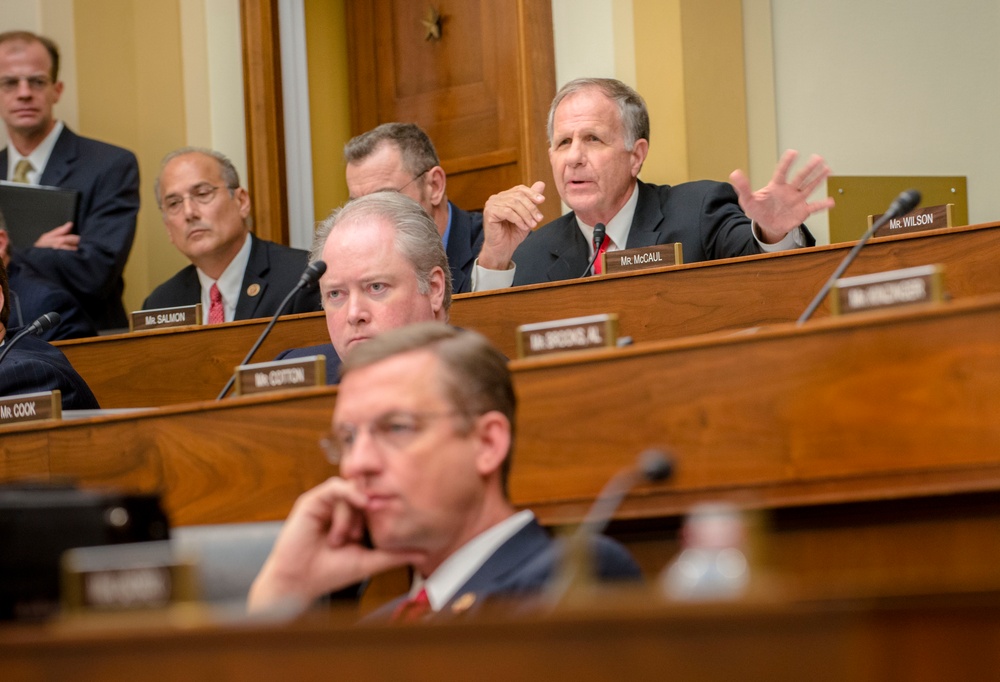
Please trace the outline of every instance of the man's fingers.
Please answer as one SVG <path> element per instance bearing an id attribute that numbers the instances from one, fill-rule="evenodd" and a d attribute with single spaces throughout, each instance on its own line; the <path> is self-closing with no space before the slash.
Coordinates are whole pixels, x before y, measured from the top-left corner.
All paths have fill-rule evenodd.
<path id="1" fill-rule="evenodd" d="M 784 184 L 787 180 L 788 172 L 798 156 L 798 151 L 789 149 L 785 151 L 778 163 L 771 181 L 777 184 Z"/>

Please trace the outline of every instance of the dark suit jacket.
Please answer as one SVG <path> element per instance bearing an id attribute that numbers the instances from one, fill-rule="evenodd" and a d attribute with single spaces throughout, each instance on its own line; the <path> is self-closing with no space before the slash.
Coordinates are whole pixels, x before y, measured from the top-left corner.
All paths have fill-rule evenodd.
<path id="1" fill-rule="evenodd" d="M 451 209 L 451 225 L 446 252 L 452 275 L 453 293 L 471 292 L 471 274 L 475 259 L 481 249 L 483 241 L 483 217 L 481 213 L 464 211 L 449 202 Z"/>
<path id="2" fill-rule="evenodd" d="M 135 156 L 127 150 L 77 135 L 67 127 L 60 134 L 38 184 L 77 190 L 80 195 L 74 230 L 81 238 L 78 251 L 31 247 L 15 243 L 14 259 L 24 261 L 37 272 L 72 294 L 84 312 L 99 330 L 128 327 L 128 322 L 121 299 L 124 286 L 122 274 L 133 242 L 139 205 L 139 170 Z M 8 155 L 6 148 L 0 152 L 0 179 L 6 179 Z"/>
<path id="3" fill-rule="evenodd" d="M 90 319 L 85 315 L 73 296 L 47 279 L 40 277 L 30 269 L 12 261 L 8 270 L 11 300 L 11 312 L 8 324 L 12 327 L 22 327 L 30 324 L 46 313 L 55 312 L 60 315 L 60 323 L 37 337 L 49 341 L 96 336 L 97 331 Z"/>
<path id="4" fill-rule="evenodd" d="M 20 339 L 0 364 L 0 396 L 19 395 L 59 389 L 62 393 L 62 409 L 99 409 L 98 402 L 84 380 L 74 369 L 60 350 L 35 337 L 29 335 Z M 9 328 L 5 337 L 9 343 L 18 330 Z"/>
<path id="5" fill-rule="evenodd" d="M 241 320 L 273 316 L 281 303 L 298 282 L 307 265 L 308 253 L 303 250 L 291 248 L 260 239 L 251 234 L 252 245 L 235 311 L 235 320 Z M 201 302 L 201 285 L 194 265 L 189 265 L 155 289 L 143 303 L 143 309 L 155 309 L 197 304 Z M 286 314 L 312 312 L 320 309 L 319 291 L 315 288 L 301 291 L 292 299 Z M 254 283 L 260 287 L 255 296 L 249 296 L 248 290 Z"/>
<path id="6" fill-rule="evenodd" d="M 492 597 L 528 597 L 537 595 L 548 585 L 559 569 L 562 558 L 562 545 L 554 541 L 537 522 L 532 521 L 501 546 L 455 594 L 450 602 L 440 612 L 441 616 L 450 614 L 450 606 L 460 600 L 467 601 L 469 593 L 475 597 L 474 603 L 478 606 Z M 641 571 L 627 550 L 620 544 L 604 536 L 599 536 L 592 547 L 598 579 L 603 581 L 638 580 L 642 578 Z M 405 596 L 384 605 L 365 618 L 366 623 L 388 620 L 399 604 L 405 600 Z"/>
<path id="7" fill-rule="evenodd" d="M 731 185 L 712 181 L 698 181 L 672 186 L 647 184 L 640 181 L 637 186 L 639 194 L 636 209 L 625 249 L 676 242 L 682 243 L 684 263 L 756 254 L 762 252 L 751 232 L 751 222 L 740 209 L 736 194 Z M 575 213 L 570 212 L 528 235 L 512 256 L 516 269 L 513 285 L 520 285 L 579 278 L 588 265 L 588 245 L 576 222 Z M 811 246 L 816 242 L 805 229 L 807 244 Z"/>
<path id="8" fill-rule="evenodd" d="M 308 347 L 288 349 L 283 351 L 276 356 L 274 360 L 294 359 L 318 355 L 322 355 L 326 357 L 326 381 L 327 385 L 334 385 L 339 384 L 339 369 L 341 360 L 331 343 L 317 345 Z"/>

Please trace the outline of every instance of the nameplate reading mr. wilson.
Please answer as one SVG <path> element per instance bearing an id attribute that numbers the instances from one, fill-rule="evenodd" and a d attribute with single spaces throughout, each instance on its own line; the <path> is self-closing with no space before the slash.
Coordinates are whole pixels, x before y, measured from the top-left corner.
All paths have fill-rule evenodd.
<path id="1" fill-rule="evenodd" d="M 568 351 L 606 347 L 615 347 L 617 340 L 617 315 L 611 314 L 596 315 L 543 322 L 519 326 L 517 330 L 517 343 L 518 357 L 523 358 Z"/>
<path id="2" fill-rule="evenodd" d="M 326 377 L 325 356 L 318 355 L 309 357 L 240 366 L 236 368 L 237 380 L 235 385 L 237 395 L 247 395 L 280 390 L 320 386 L 325 385 Z"/>
<path id="3" fill-rule="evenodd" d="M 167 328 L 197 325 L 202 324 L 202 307 L 200 303 L 195 305 L 158 309 L 144 310 L 130 313 L 130 331 L 136 331 L 160 328 Z"/>
<path id="4" fill-rule="evenodd" d="M 61 418 L 61 392 L 57 390 L 26 394 L 0 398 L 0 425 L 21 422 Z"/>
<path id="5" fill-rule="evenodd" d="M 836 315 L 921 303 L 944 301 L 943 270 L 942 265 L 927 265 L 867 275 L 839 279 L 831 289 L 830 298 L 831 314 Z"/>
<path id="6" fill-rule="evenodd" d="M 602 254 L 602 273 L 607 274 L 617 272 L 622 272 L 674 265 L 683 263 L 682 243 L 672 243 L 608 252 Z"/>
<path id="7" fill-rule="evenodd" d="M 901 217 L 892 219 L 885 225 L 875 232 L 874 236 L 879 237 L 916 232 L 952 226 L 952 211 L 954 204 L 921 207 Z M 870 217 L 869 227 L 883 216 L 879 215 Z"/>

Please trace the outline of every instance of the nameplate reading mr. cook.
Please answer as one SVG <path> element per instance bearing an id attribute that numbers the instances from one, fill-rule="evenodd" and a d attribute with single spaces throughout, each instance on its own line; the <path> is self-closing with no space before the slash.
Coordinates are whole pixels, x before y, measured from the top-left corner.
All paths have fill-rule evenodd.
<path id="1" fill-rule="evenodd" d="M 874 236 L 878 237 L 915 232 L 952 226 L 952 211 L 954 204 L 948 204 L 935 206 L 921 207 L 899 218 L 892 219 L 885 225 L 875 232 Z M 869 227 L 882 216 L 878 215 L 870 217 Z"/>
<path id="2" fill-rule="evenodd" d="M 200 303 L 193 305 L 159 309 L 143 310 L 130 313 L 130 331 L 198 325 L 202 324 L 202 307 Z"/>
<path id="3" fill-rule="evenodd" d="M 943 267 L 939 265 L 928 265 L 866 275 L 839 279 L 831 289 L 830 300 L 831 314 L 836 315 L 919 303 L 940 302 L 944 300 L 943 277 Z"/>
<path id="4" fill-rule="evenodd" d="M 11 423 L 49 419 L 61 419 L 61 392 L 57 390 L 50 391 L 0 398 L 0 425 Z"/>
<path id="5" fill-rule="evenodd" d="M 325 356 L 318 355 L 309 357 L 240 366 L 236 368 L 237 380 L 235 385 L 237 395 L 247 395 L 279 390 L 319 386 L 325 385 L 326 377 Z"/>
<path id="6" fill-rule="evenodd" d="M 682 243 L 672 243 L 608 252 L 602 254 L 602 272 L 606 274 L 617 272 L 623 272 L 679 264 L 683 263 Z"/>
<path id="7" fill-rule="evenodd" d="M 519 326 L 517 330 L 517 343 L 518 357 L 523 358 L 567 351 L 616 346 L 617 338 L 617 315 L 611 314 L 597 315 L 550 321 Z"/>

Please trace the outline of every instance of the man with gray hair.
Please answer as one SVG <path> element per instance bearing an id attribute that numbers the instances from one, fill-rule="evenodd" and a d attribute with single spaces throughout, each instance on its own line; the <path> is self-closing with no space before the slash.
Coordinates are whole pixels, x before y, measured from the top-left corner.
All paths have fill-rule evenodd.
<path id="1" fill-rule="evenodd" d="M 681 242 L 685 263 L 731 257 L 812 245 L 814 241 L 802 223 L 809 215 L 833 206 L 832 198 L 809 203 L 808 197 L 830 173 L 822 158 L 814 156 L 788 181 L 788 173 L 798 154 L 790 150 L 783 155 L 768 186 L 754 193 L 742 171 L 733 171 L 729 183 L 698 181 L 672 186 L 647 184 L 637 179 L 649 149 L 649 117 L 644 100 L 635 90 L 617 80 L 592 78 L 572 81 L 558 91 L 550 108 L 548 126 L 550 162 L 559 196 L 573 211 L 533 232 L 543 218 L 537 207 L 544 201 L 544 183 L 515 187 L 490 197 L 484 209 L 485 240 L 473 273 L 473 291 L 581 277 L 594 254 L 593 235 L 598 223 L 606 227 L 605 251 Z"/>
<path id="2" fill-rule="evenodd" d="M 308 252 L 259 239 L 249 229 L 250 200 L 248 192 L 241 187 L 236 169 L 226 156 L 214 150 L 189 147 L 170 152 L 164 159 L 154 187 L 158 205 L 171 241 L 192 263 L 155 289 L 143 303 L 144 310 L 202 304 L 207 324 L 273 316 L 284 298 L 296 285 L 307 264 Z M 314 289 L 300 291 L 292 300 L 287 313 L 301 313 L 319 310 L 318 293 Z"/>
<path id="3" fill-rule="evenodd" d="M 282 352 L 278 360 L 320 354 L 327 356 L 327 383 L 336 383 L 341 359 L 352 348 L 385 331 L 424 321 L 447 322 L 452 293 L 451 273 L 444 248 L 434 222 L 417 202 L 396 191 L 380 191 L 354 199 L 335 211 L 318 226 L 310 259 L 324 261 L 328 268 L 318 282 L 331 343 Z"/>
<path id="4" fill-rule="evenodd" d="M 351 198 L 357 198 L 376 191 L 395 190 L 417 201 L 432 218 L 446 250 L 455 293 L 471 291 L 470 275 L 474 260 L 482 245 L 483 233 L 482 214 L 462 210 L 449 201 L 446 194 L 446 176 L 432 142 L 425 132 L 416 124 L 392 122 L 383 124 L 350 140 L 345 146 L 346 178 Z"/>

